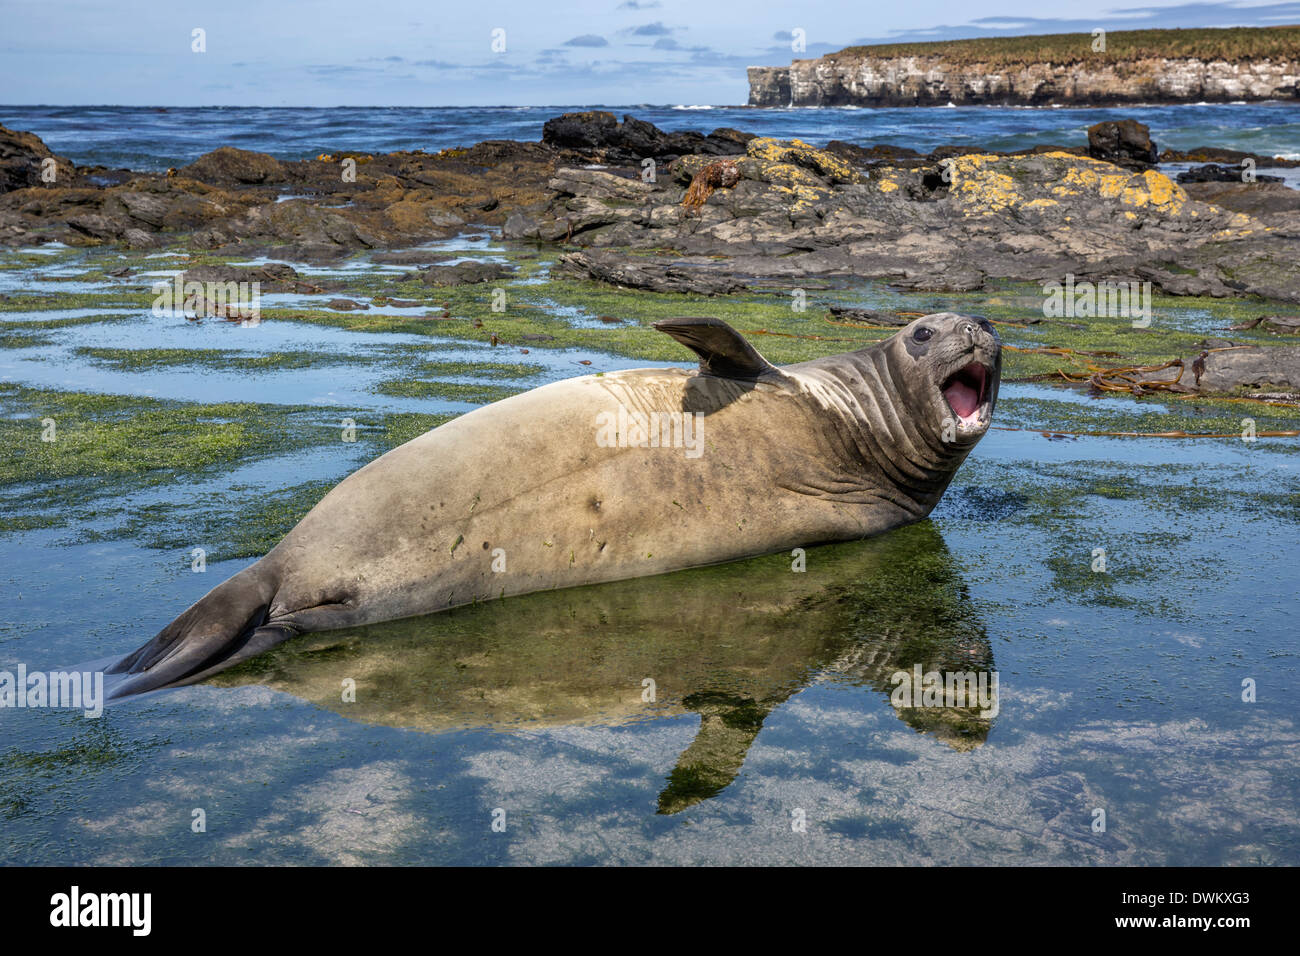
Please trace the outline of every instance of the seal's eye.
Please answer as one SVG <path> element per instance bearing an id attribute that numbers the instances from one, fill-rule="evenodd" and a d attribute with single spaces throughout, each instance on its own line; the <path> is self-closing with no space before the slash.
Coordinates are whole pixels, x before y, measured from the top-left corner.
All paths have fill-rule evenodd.
<path id="1" fill-rule="evenodd" d="M 931 339 L 933 335 L 933 330 L 926 327 L 919 327 L 914 331 L 913 336 L 914 340 L 918 342 L 925 342 Z"/>

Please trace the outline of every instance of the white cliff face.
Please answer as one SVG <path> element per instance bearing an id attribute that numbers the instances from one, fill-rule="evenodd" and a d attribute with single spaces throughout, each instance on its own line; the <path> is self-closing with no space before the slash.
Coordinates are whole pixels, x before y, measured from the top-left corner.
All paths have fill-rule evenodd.
<path id="1" fill-rule="evenodd" d="M 788 67 L 750 67 L 750 106 L 908 106 L 1004 104 L 1029 105 L 1063 104 L 1112 105 L 1130 103 L 1300 99 L 1300 61 L 1236 61 L 1157 58 L 1116 62 L 1100 68 L 1082 64 L 1037 64 L 1001 71 L 979 62 L 952 68 L 940 57 L 913 57 L 883 58 L 838 57 L 796 61 Z"/>

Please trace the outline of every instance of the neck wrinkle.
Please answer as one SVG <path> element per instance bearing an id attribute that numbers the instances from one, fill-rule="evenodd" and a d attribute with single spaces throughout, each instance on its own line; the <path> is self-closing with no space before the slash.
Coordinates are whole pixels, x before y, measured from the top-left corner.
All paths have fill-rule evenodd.
<path id="1" fill-rule="evenodd" d="M 944 490 L 969 448 L 945 442 L 921 421 L 901 411 L 894 397 L 904 394 L 893 372 L 888 355 L 882 347 L 848 355 L 858 382 L 834 366 L 822 369 L 851 400 L 849 407 L 841 409 L 848 439 L 868 472 L 876 471 L 893 487 L 880 490 L 900 492 L 920 515 L 927 514 Z"/>

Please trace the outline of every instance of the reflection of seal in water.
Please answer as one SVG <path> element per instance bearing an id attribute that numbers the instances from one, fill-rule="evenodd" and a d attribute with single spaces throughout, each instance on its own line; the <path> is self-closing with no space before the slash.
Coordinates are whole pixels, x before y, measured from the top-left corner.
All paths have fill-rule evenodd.
<path id="1" fill-rule="evenodd" d="M 915 669 L 987 675 L 993 670 L 992 650 L 977 610 L 937 529 L 927 520 L 883 536 L 808 549 L 808 573 L 792 574 L 790 556 L 782 554 L 589 587 L 547 591 L 391 622 L 305 635 L 211 679 L 220 686 L 265 685 L 364 723 L 437 733 L 467 728 L 515 730 L 557 726 L 607 726 L 687 714 L 699 717 L 694 740 L 675 761 L 657 800 L 660 812 L 675 812 L 723 791 L 737 776 L 768 715 L 813 682 L 868 687 L 868 699 L 849 705 L 881 713 L 887 700 L 903 723 L 958 751 L 969 752 L 985 742 L 994 720 L 975 706 L 898 706 L 895 691 L 897 675 Z M 347 675 L 356 691 L 343 700 L 341 678 Z"/>
<path id="2" fill-rule="evenodd" d="M 198 680 L 298 634 L 406 617 L 506 595 L 639 577 L 830 541 L 865 537 L 920 519 L 931 511 L 969 451 L 988 428 L 1000 372 L 1000 345 L 988 321 L 944 312 L 917 319 L 889 339 L 861 350 L 777 369 L 727 324 L 713 319 L 666 320 L 655 325 L 700 355 L 700 370 L 643 369 L 561 381 L 478 409 L 396 448 L 339 483 L 266 557 L 219 585 L 111 671 L 128 675 L 113 691 L 113 697 Z"/>

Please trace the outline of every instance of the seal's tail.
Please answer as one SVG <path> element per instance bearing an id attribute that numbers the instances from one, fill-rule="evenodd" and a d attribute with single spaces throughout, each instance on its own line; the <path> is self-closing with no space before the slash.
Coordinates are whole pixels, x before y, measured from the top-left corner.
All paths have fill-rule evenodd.
<path id="1" fill-rule="evenodd" d="M 280 643 L 297 632 L 289 626 L 267 624 L 267 615 L 277 589 L 273 578 L 258 563 L 247 568 L 215 588 L 179 616 L 146 644 L 107 669 L 106 673 L 123 675 L 112 687 L 109 698 L 116 699 L 161 688 L 193 683 Z"/>

